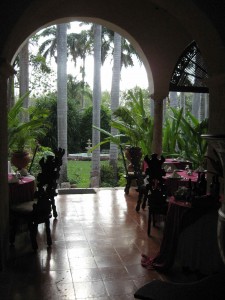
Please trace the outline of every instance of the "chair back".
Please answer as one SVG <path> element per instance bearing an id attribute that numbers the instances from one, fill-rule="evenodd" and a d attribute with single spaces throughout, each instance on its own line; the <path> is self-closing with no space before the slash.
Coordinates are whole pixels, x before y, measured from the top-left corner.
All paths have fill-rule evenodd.
<path id="1" fill-rule="evenodd" d="M 60 170 L 62 163 L 62 158 L 65 152 L 66 151 L 60 148 L 54 151 L 54 155 L 49 155 L 45 160 L 44 156 L 39 162 L 40 167 L 41 165 L 41 171 L 37 177 L 37 189 L 33 198 L 37 199 L 37 203 L 34 204 L 33 211 L 34 217 L 44 219 L 47 215 L 51 216 L 52 202 L 55 196 L 57 196 L 57 181 L 60 175 Z"/>

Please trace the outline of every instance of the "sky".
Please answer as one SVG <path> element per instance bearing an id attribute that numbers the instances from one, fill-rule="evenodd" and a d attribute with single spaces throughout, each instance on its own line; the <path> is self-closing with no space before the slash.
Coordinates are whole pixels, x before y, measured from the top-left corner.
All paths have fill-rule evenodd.
<path id="1" fill-rule="evenodd" d="M 131 89 L 137 86 L 147 89 L 148 87 L 148 83 L 147 74 L 143 63 L 140 67 L 140 64 L 136 59 L 134 67 L 125 68 L 123 67 L 121 72 L 121 76 L 120 89 L 122 90 Z M 101 83 L 102 91 L 111 91 L 112 69 L 112 64 L 110 61 L 106 61 L 104 65 L 102 66 L 101 71 Z M 88 57 L 86 63 L 86 76 L 85 80 L 93 89 L 93 57 Z M 70 74 L 74 75 L 74 71 L 78 77 L 80 67 L 78 63 L 76 70 L 73 62 L 68 61 L 67 68 Z M 77 78 L 81 79 L 81 76 Z"/>
<path id="2" fill-rule="evenodd" d="M 126 68 L 122 67 L 121 73 L 120 90 L 123 91 L 134 88 L 134 87 L 138 86 L 144 89 L 148 89 L 148 83 L 147 74 L 144 65 L 139 62 L 135 56 L 133 59 L 135 66 Z M 110 92 L 111 90 L 112 71 L 113 63 L 112 58 L 107 58 L 103 65 L 101 69 L 101 87 L 102 91 L 106 91 Z M 85 73 L 85 80 L 90 86 L 93 90 L 93 78 L 94 64 L 93 55 L 87 57 L 85 67 L 86 68 Z M 72 59 L 68 57 L 67 66 L 67 73 L 70 74 L 78 80 L 82 80 L 80 71 L 81 63 L 82 61 L 78 58 L 76 65 L 76 68 Z M 73 32 L 79 33 L 81 30 L 88 29 L 91 25 L 85 25 L 81 27 L 79 26 L 80 22 L 70 22 L 71 28 L 67 30 L 68 33 Z M 50 64 L 55 73 L 57 68 L 54 58 L 52 58 Z M 30 45 L 32 53 L 37 51 L 36 47 L 32 48 L 32 45 Z M 53 89 L 55 88 L 55 84 L 53 82 Z"/>
<path id="3" fill-rule="evenodd" d="M 125 68 L 123 67 L 121 72 L 121 76 L 120 89 L 123 90 L 134 88 L 135 86 L 139 86 L 142 88 L 148 88 L 148 81 L 146 72 L 145 68 L 143 64 L 141 66 L 137 59 L 134 58 L 134 67 Z M 106 90 L 111 91 L 112 67 L 112 63 L 108 58 L 102 67 L 101 72 L 101 76 L 102 80 L 101 83 L 103 92 Z M 86 61 L 86 80 L 91 87 L 93 87 L 93 57 L 88 57 Z M 79 27 L 80 22 L 70 22 L 71 27 L 67 32 L 78 32 L 83 29 L 85 29 L 85 26 Z M 74 71 L 74 63 L 68 61 L 67 67 L 69 73 Z M 79 72 L 79 65 L 77 68 L 77 75 Z"/>

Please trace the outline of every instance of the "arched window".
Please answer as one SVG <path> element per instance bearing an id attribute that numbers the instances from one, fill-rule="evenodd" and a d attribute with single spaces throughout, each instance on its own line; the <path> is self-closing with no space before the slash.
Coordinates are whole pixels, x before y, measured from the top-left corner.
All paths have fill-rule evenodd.
<path id="1" fill-rule="evenodd" d="M 180 57 L 174 69 L 170 83 L 170 91 L 184 92 L 203 93 L 208 93 L 209 91 L 205 81 L 208 78 L 206 65 L 199 49 L 195 41 L 193 41 L 184 51 Z"/>

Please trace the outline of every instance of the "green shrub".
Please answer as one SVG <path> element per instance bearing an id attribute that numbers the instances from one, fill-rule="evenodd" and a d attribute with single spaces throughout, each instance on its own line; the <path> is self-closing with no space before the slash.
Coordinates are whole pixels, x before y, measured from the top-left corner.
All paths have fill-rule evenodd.
<path id="1" fill-rule="evenodd" d="M 53 155 L 54 157 L 54 154 L 51 149 L 52 148 L 47 147 L 39 146 L 39 148 L 35 155 L 33 162 L 30 163 L 32 163 L 30 172 L 33 176 L 37 177 L 38 173 L 42 172 L 41 171 L 41 168 L 39 164 L 39 160 L 40 161 L 42 157 L 47 158 L 48 155 Z M 30 166 L 30 164 L 28 167 L 29 170 Z"/>
<path id="2" fill-rule="evenodd" d="M 124 174 L 124 167 L 119 163 L 117 167 L 117 174 L 114 173 L 114 170 L 112 166 L 108 164 L 102 165 L 101 168 L 101 180 L 100 187 L 114 187 L 119 186 L 119 182 L 121 177 L 121 174 Z"/>

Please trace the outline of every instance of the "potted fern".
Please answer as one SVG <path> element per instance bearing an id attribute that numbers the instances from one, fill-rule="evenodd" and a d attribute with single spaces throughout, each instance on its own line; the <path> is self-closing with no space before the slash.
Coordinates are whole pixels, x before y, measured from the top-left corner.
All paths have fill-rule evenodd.
<path id="1" fill-rule="evenodd" d="M 12 164 L 19 170 L 27 167 L 29 163 L 30 159 L 30 154 L 35 147 L 37 139 L 39 136 L 44 134 L 49 125 L 46 121 L 49 114 L 48 110 L 43 110 L 37 109 L 33 106 L 26 108 L 23 107 L 23 101 L 28 93 L 21 97 L 9 111 L 8 114 L 8 138 L 9 156 L 10 154 Z"/>

